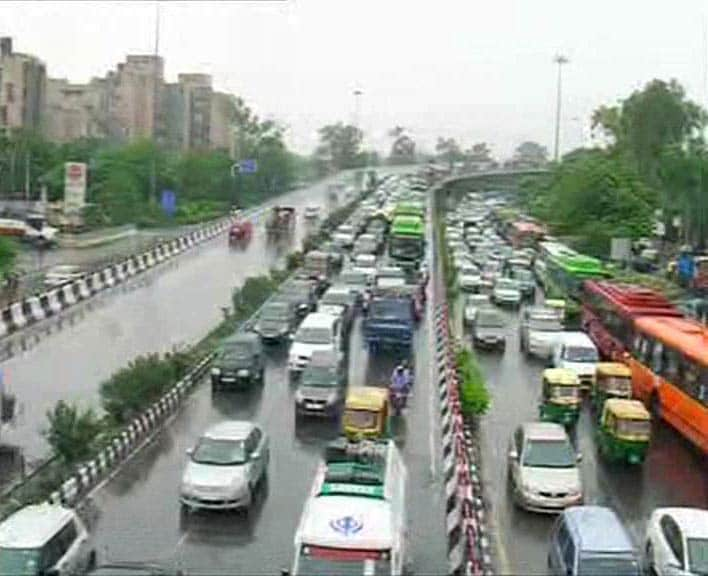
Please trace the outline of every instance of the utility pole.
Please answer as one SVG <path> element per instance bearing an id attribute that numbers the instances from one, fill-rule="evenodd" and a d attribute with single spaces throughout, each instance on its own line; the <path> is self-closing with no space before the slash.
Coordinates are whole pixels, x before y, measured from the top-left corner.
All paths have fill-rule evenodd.
<path id="1" fill-rule="evenodd" d="M 360 105 L 361 105 L 360 101 L 363 94 L 362 90 L 356 89 L 353 93 L 355 100 L 354 124 L 354 126 L 358 129 L 360 128 L 359 124 L 360 120 L 360 110 L 361 112 Z"/>
<path id="2" fill-rule="evenodd" d="M 568 62 L 568 59 L 559 53 L 554 59 L 554 61 L 557 65 L 557 96 L 556 109 L 555 130 L 554 153 L 554 159 L 557 163 L 559 159 L 559 150 L 560 128 L 561 106 L 562 82 L 562 66 Z"/>
<path id="3" fill-rule="evenodd" d="M 159 80 L 159 43 L 160 21 L 160 4 L 156 1 L 155 8 L 155 33 L 154 56 L 153 100 L 152 135 L 154 150 L 151 169 L 151 197 L 157 200 L 157 149 L 159 145 L 158 130 L 158 117 L 159 107 L 158 102 L 159 92 L 159 88 L 158 84 Z"/>

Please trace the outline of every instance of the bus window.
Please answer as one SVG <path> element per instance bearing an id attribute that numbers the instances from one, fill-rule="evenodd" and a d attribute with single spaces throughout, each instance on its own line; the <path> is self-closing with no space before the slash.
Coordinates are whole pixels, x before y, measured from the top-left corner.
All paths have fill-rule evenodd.
<path id="1" fill-rule="evenodd" d="M 662 375 L 671 382 L 679 382 L 679 363 L 680 355 L 675 350 L 665 347 L 662 362 L 663 368 Z"/>
<path id="2" fill-rule="evenodd" d="M 663 344 L 660 342 L 655 342 L 653 348 L 651 356 L 651 367 L 652 371 L 656 374 L 662 374 L 662 364 L 664 348 Z"/>

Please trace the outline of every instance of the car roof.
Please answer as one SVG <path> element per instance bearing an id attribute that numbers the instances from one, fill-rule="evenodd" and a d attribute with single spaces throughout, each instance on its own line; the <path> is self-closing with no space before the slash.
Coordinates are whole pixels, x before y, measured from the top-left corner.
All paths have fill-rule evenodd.
<path id="1" fill-rule="evenodd" d="M 667 514 L 674 518 L 679 525 L 683 534 L 687 538 L 708 538 L 708 510 L 688 507 L 665 507 L 655 509 L 653 515 L 662 515 Z"/>
<path id="2" fill-rule="evenodd" d="M 579 542 L 579 549 L 583 552 L 596 552 L 613 553 L 634 552 L 634 548 L 627 532 L 615 512 L 608 507 L 589 505 L 591 506 L 575 506 L 567 508 L 563 514 L 571 530 Z"/>
<path id="3" fill-rule="evenodd" d="M 556 440 L 567 439 L 568 437 L 567 433 L 562 425 L 550 422 L 529 422 L 522 425 L 524 433 L 524 437 L 528 439 L 539 440 Z"/>
<path id="4" fill-rule="evenodd" d="M 41 547 L 69 522 L 76 516 L 73 511 L 58 505 L 45 503 L 41 504 L 26 506 L 13 514 L 0 524 L 0 547 L 7 548 L 37 548 Z"/>
<path id="5" fill-rule="evenodd" d="M 302 323 L 301 327 L 324 327 L 329 328 L 336 319 L 336 317 L 330 314 L 321 312 L 312 312 L 306 316 Z"/>
<path id="6" fill-rule="evenodd" d="M 323 297 L 329 294 L 344 294 L 351 295 L 351 289 L 347 285 L 336 284 L 329 287 L 323 295 Z"/>
<path id="7" fill-rule="evenodd" d="M 566 332 L 562 332 L 559 337 L 560 342 L 565 345 L 580 345 L 595 348 L 594 344 L 587 334 L 583 332 L 576 332 L 568 331 Z"/>
<path id="8" fill-rule="evenodd" d="M 203 437 L 207 437 L 213 439 L 225 439 L 236 440 L 245 439 L 256 426 L 250 421 L 243 421 L 229 420 L 227 421 L 223 421 L 213 425 L 204 432 Z"/>

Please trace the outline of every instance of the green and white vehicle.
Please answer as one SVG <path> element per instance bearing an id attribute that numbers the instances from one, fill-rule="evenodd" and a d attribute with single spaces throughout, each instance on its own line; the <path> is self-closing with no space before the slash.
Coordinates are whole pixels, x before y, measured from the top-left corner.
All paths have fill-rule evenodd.
<path id="1" fill-rule="evenodd" d="M 342 438 L 328 447 L 325 460 L 318 469 L 312 490 L 305 504 L 301 519 L 294 538 L 295 556 L 292 571 L 293 575 L 327 574 L 332 575 L 365 574 L 375 576 L 394 576 L 403 574 L 408 558 L 406 535 L 406 470 L 399 452 L 392 440 L 351 443 Z"/>

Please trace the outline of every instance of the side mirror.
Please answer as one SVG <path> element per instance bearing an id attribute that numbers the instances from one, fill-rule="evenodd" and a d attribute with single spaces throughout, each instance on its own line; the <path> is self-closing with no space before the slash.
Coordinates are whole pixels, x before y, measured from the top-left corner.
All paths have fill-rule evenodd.
<path id="1" fill-rule="evenodd" d="M 583 457 L 582 453 L 578 452 L 576 455 L 576 460 L 577 462 L 581 462 L 583 458 Z"/>
<path id="2" fill-rule="evenodd" d="M 288 335 L 288 339 L 291 341 L 294 341 L 295 337 L 295 335 L 291 333 Z"/>
<path id="3" fill-rule="evenodd" d="M 255 450 L 257 451 L 252 452 L 250 459 L 253 460 L 257 460 L 261 458 L 261 454 L 260 450 Z"/>
<path id="4" fill-rule="evenodd" d="M 194 451 L 194 449 L 190 447 L 185 450 L 186 455 L 188 456 L 192 456 Z"/>
<path id="5" fill-rule="evenodd" d="M 508 455 L 509 459 L 514 461 L 518 459 L 518 452 L 514 449 L 510 449 Z"/>

